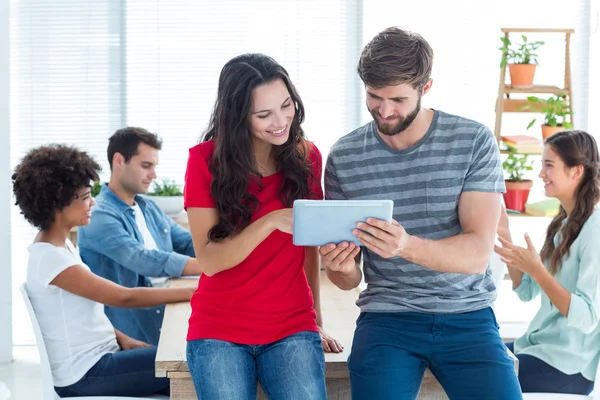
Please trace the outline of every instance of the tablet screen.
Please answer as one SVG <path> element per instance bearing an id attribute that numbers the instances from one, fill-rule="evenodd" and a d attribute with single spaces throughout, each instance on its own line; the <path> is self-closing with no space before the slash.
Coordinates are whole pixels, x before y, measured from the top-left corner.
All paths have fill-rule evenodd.
<path id="1" fill-rule="evenodd" d="M 356 226 L 356 222 L 365 222 L 367 218 L 376 218 L 391 222 L 393 213 L 393 200 L 295 200 L 293 207 L 293 241 L 296 246 L 321 246 L 331 243 L 337 244 L 343 241 L 352 242 L 359 246 L 362 245 L 352 233 Z"/>

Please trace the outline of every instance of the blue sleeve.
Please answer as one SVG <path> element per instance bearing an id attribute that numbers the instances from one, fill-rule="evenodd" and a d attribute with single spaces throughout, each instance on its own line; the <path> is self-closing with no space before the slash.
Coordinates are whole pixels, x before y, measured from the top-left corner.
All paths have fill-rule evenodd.
<path id="1" fill-rule="evenodd" d="M 195 253 L 193 245 L 191 233 L 186 229 L 182 227 L 171 218 L 168 218 L 170 226 L 171 238 L 173 245 L 174 251 L 180 254 L 184 254 L 190 257 L 195 257 Z"/>
<path id="2" fill-rule="evenodd" d="M 537 283 L 527 274 L 523 274 L 522 280 L 519 286 L 513 289 L 514 291 L 523 302 L 528 302 L 534 299 L 541 291 L 541 289 Z"/>
<path id="3" fill-rule="evenodd" d="M 463 187 L 464 192 L 472 191 L 485 192 L 505 192 L 505 186 L 501 160 L 499 150 L 493 133 L 488 128 L 482 127 L 476 138 L 473 147 L 471 161 L 465 179 Z"/>
<path id="4" fill-rule="evenodd" d="M 577 254 L 570 255 L 570 257 L 579 257 L 579 273 L 575 289 L 571 296 L 571 300 L 567 320 L 568 326 L 574 327 L 587 334 L 592 332 L 598 325 L 599 320 L 600 302 L 600 246 L 597 239 L 600 234 L 600 230 L 598 226 L 594 226 L 595 230 L 594 234 L 587 232 L 580 232 L 581 239 L 579 248 Z"/>
<path id="5" fill-rule="evenodd" d="M 125 228 L 121 219 L 107 211 L 97 209 L 93 213 L 94 222 L 80 231 L 80 245 L 109 258 L 118 264 L 141 275 L 148 277 L 180 277 L 189 257 L 185 255 L 159 250 L 150 250 L 145 248 L 143 244 L 137 241 Z"/>

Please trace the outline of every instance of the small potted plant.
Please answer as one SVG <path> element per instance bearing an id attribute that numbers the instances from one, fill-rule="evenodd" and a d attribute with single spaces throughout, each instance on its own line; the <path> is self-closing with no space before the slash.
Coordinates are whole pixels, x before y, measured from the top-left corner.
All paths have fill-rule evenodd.
<path id="1" fill-rule="evenodd" d="M 504 171 L 507 177 L 505 180 L 506 190 L 504 197 L 506 208 L 520 212 L 524 211 L 533 182 L 530 180 L 523 179 L 526 172 L 533 170 L 533 160 L 529 160 L 527 154 L 518 154 L 514 152 L 510 152 L 507 158 L 502 165 Z"/>
<path id="2" fill-rule="evenodd" d="M 572 128 L 572 123 L 567 118 L 573 114 L 564 94 L 559 94 L 546 99 L 541 99 L 535 96 L 531 96 L 527 97 L 527 101 L 532 104 L 523 107 L 526 108 L 532 109 L 534 103 L 537 110 L 544 114 L 544 117 L 542 125 L 542 137 L 544 139 L 560 131 Z M 538 119 L 533 119 L 527 127 L 527 129 L 531 128 Z"/>
<path id="3" fill-rule="evenodd" d="M 184 207 L 183 195 L 180 189 L 180 185 L 176 184 L 173 180 L 168 179 L 164 179 L 160 182 L 154 180 L 152 190 L 146 196 L 155 202 L 162 211 L 169 216 L 174 217 L 181 213 Z"/>
<path id="4" fill-rule="evenodd" d="M 522 43 L 518 45 L 512 43 L 509 38 L 505 36 L 501 37 L 503 45 L 500 49 L 502 52 L 502 58 L 500 66 L 502 69 L 508 64 L 511 83 L 511 86 L 517 88 L 529 88 L 533 87 L 533 83 L 536 66 L 538 65 L 536 50 L 545 43 L 541 41 L 528 42 L 527 36 L 521 34 Z"/>
<path id="5" fill-rule="evenodd" d="M 101 191 L 102 187 L 102 183 L 99 181 L 94 181 L 94 183 L 92 187 L 91 188 L 91 195 L 92 197 L 96 197 Z"/>

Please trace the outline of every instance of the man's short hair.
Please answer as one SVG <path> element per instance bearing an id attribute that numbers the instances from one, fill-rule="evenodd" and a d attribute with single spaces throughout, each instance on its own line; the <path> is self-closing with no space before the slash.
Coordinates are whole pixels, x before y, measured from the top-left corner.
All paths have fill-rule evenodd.
<path id="1" fill-rule="evenodd" d="M 112 164 L 115 153 L 119 153 L 124 157 L 126 164 L 130 161 L 132 157 L 138 154 L 138 149 L 139 143 L 143 143 L 161 151 L 162 146 L 162 140 L 155 134 L 150 132 L 143 128 L 137 127 L 127 127 L 117 130 L 109 139 L 109 143 L 107 151 L 108 160 L 111 170 L 113 166 Z"/>
<path id="2" fill-rule="evenodd" d="M 375 88 L 380 88 L 388 86 L 395 86 L 401 84 L 410 84 L 416 89 L 422 88 L 430 78 L 433 61 L 433 51 L 430 45 L 421 35 L 396 27 L 390 27 L 376 35 L 363 49 L 357 68 L 359 76 L 365 85 Z"/>

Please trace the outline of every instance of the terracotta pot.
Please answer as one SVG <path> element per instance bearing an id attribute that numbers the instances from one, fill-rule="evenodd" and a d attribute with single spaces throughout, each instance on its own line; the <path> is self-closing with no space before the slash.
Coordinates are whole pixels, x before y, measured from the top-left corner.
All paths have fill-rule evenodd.
<path id="1" fill-rule="evenodd" d="M 533 87 L 533 83 L 536 66 L 536 64 L 508 64 L 511 81 L 511 86 L 517 88 L 529 88 Z"/>
<path id="2" fill-rule="evenodd" d="M 515 211 L 524 212 L 528 197 L 533 183 L 531 180 L 515 181 L 511 181 L 505 180 L 506 189 L 506 193 L 503 194 L 506 206 L 506 207 Z"/>
<path id="3" fill-rule="evenodd" d="M 551 126 L 543 125 L 541 126 L 542 130 L 542 136 L 544 140 L 549 137 L 557 133 L 567 129 L 562 126 Z"/>

